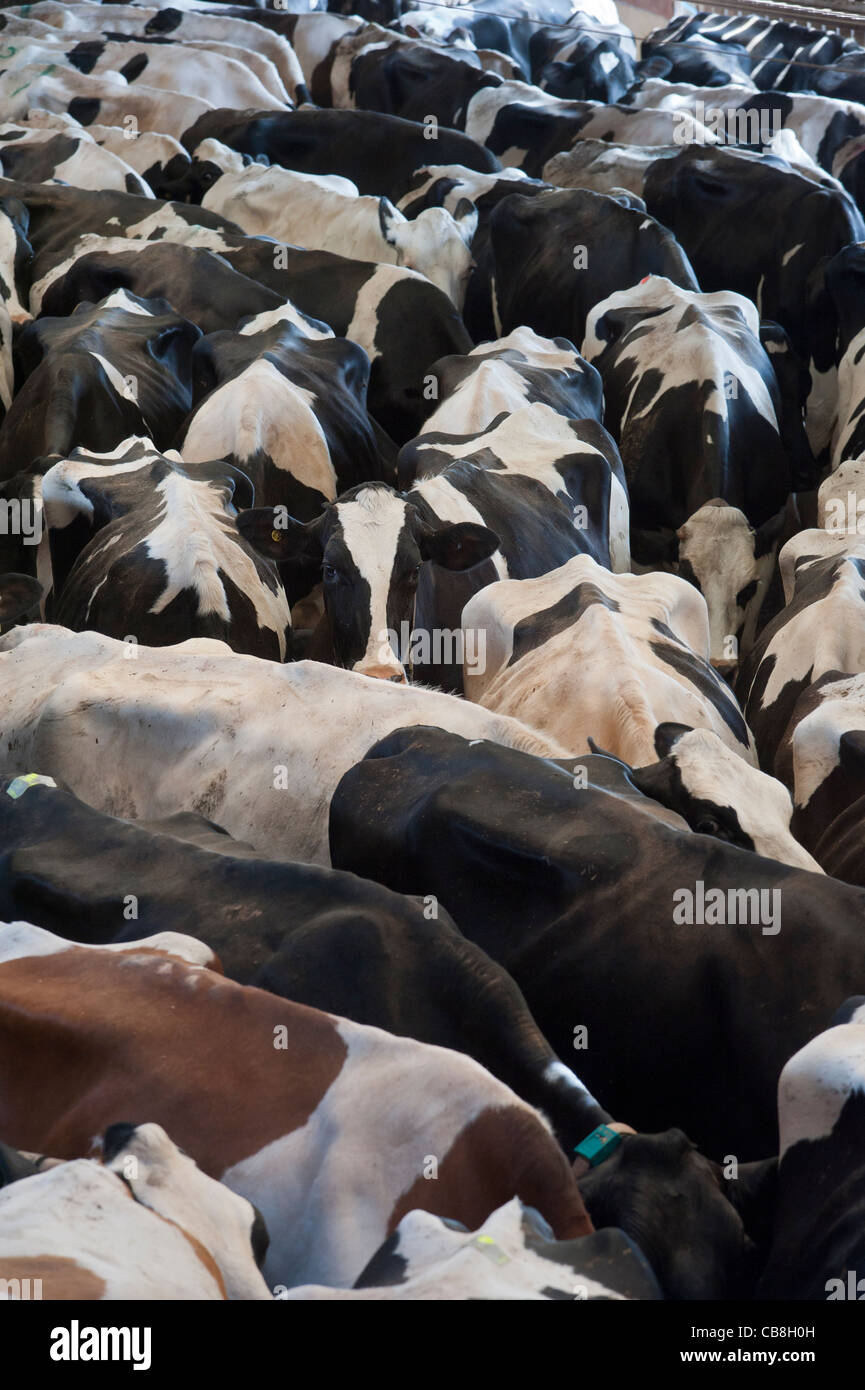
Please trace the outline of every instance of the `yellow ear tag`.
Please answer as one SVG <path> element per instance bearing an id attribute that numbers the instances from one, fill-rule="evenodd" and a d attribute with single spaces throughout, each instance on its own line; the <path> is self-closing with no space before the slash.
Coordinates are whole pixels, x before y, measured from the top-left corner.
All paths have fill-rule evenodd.
<path id="1" fill-rule="evenodd" d="M 14 799 L 18 798 L 30 787 L 36 785 L 45 785 L 56 788 L 56 783 L 53 778 L 34 773 L 17 776 L 9 785 L 6 790 L 8 795 Z"/>

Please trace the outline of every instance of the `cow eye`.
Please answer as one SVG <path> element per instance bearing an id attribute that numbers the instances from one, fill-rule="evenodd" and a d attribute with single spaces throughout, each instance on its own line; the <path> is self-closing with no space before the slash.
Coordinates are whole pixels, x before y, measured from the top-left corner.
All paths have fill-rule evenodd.
<path id="1" fill-rule="evenodd" d="M 718 835 L 721 830 L 719 822 L 713 818 L 708 816 L 700 818 L 695 827 L 696 833 L 711 835 Z"/>
<path id="2" fill-rule="evenodd" d="M 325 582 L 330 583 L 336 582 L 339 577 L 338 572 L 333 565 L 326 562 L 323 565 L 323 578 Z"/>

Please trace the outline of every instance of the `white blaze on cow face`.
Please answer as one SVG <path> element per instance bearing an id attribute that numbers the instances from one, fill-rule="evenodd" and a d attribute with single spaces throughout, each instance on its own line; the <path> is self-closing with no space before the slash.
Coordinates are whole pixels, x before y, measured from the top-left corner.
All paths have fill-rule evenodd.
<path id="1" fill-rule="evenodd" d="M 778 1096 L 781 1159 L 796 1142 L 818 1140 L 830 1135 L 848 1099 L 865 1091 L 865 1028 L 863 1020 L 854 1016 L 855 1021 L 825 1030 L 786 1062 L 779 1081 Z"/>
<path id="2" fill-rule="evenodd" d="M 696 800 L 707 803 L 707 815 L 711 817 L 711 807 L 729 808 L 734 812 L 740 828 L 753 843 L 755 853 L 804 870 L 824 873 L 818 863 L 795 839 L 789 829 L 793 806 L 790 794 L 781 782 L 746 763 L 722 743 L 715 734 L 707 730 L 691 730 L 677 738 L 670 755 L 677 765 L 685 792 Z M 707 828 L 704 833 L 717 833 Z"/>
<path id="3" fill-rule="evenodd" d="M 398 682 L 407 681 L 405 668 L 388 635 L 389 630 L 396 628 L 387 609 L 401 540 L 409 540 L 408 503 L 387 488 L 365 488 L 357 492 L 351 501 L 335 504 L 335 510 L 341 533 L 341 541 L 361 579 L 368 588 L 368 629 L 364 654 L 352 663 L 351 669 L 359 673 Z M 323 570 L 326 602 L 340 582 L 340 556 L 326 546 Z M 366 629 L 367 618 L 364 614 L 362 631 Z M 418 550 L 412 539 L 411 550 Z"/>
<path id="4" fill-rule="evenodd" d="M 715 498 L 696 511 L 677 532 L 680 575 L 696 583 L 706 600 L 709 618 L 711 662 L 719 669 L 734 668 L 740 656 L 753 646 L 759 613 L 771 580 L 775 562 L 776 544 L 759 556 L 760 539 L 742 511 Z M 729 638 L 735 638 L 735 649 Z"/>

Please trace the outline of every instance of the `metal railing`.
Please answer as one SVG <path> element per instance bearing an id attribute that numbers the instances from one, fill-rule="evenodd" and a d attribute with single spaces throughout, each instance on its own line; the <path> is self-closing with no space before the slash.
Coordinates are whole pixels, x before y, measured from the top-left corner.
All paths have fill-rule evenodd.
<path id="1" fill-rule="evenodd" d="M 696 3 L 696 9 L 732 16 L 739 15 L 781 20 L 802 24 L 818 31 L 834 31 L 853 38 L 860 42 L 865 42 L 865 4 L 847 0 L 834 0 L 824 5 L 815 0 L 806 5 L 784 0 L 722 0 L 722 3 Z M 630 0 L 633 4 L 639 5 L 639 0 Z"/>

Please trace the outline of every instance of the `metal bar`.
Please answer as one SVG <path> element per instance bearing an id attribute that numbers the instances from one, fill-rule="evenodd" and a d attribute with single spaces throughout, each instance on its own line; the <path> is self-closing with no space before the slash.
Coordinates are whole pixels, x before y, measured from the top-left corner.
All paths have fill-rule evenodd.
<path id="1" fill-rule="evenodd" d="M 799 23 L 822 30 L 835 30 L 860 39 L 865 33 L 865 7 L 847 0 L 831 0 L 831 4 L 824 5 L 815 0 L 808 4 L 799 4 L 792 0 L 723 0 L 723 4 L 700 4 L 698 8 L 712 13 L 753 15 L 770 20 L 785 20 Z"/>

